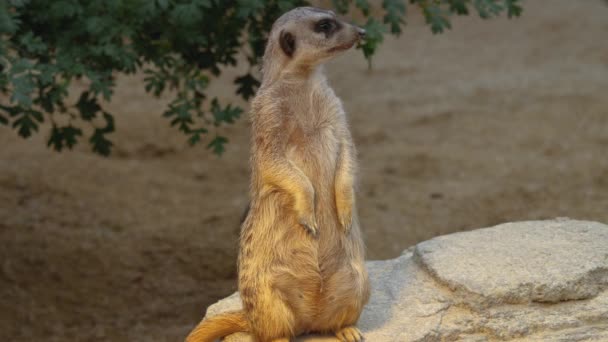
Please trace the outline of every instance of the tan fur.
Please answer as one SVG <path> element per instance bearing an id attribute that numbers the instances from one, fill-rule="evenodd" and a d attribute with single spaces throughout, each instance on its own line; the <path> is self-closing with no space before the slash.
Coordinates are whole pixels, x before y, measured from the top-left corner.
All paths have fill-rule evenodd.
<path id="1" fill-rule="evenodd" d="M 202 322 L 190 333 L 186 339 L 186 341 L 203 341 L 208 340 L 212 341 L 219 338 L 229 335 L 236 332 L 249 330 L 249 326 L 243 311 L 238 311 L 234 312 L 228 312 L 213 317 Z"/>
<path id="2" fill-rule="evenodd" d="M 211 341 L 224 333 L 238 330 L 251 332 L 258 342 L 287 341 L 292 337 L 307 332 L 334 333 L 340 341 L 362 341 L 361 333 L 354 327 L 369 296 L 369 284 L 364 262 L 364 248 L 357 216 L 354 193 L 356 162 L 355 150 L 341 102 L 330 88 L 322 71 L 322 63 L 351 47 L 359 39 L 360 29 L 347 23 L 338 21 L 340 29 L 330 35 L 313 31 L 314 24 L 324 18 L 336 19 L 332 12 L 309 8 L 298 8 L 285 14 L 274 24 L 265 53 L 262 84 L 251 105 L 252 136 L 250 208 L 242 227 L 239 258 L 239 289 L 244 308 L 244 313 L 201 322 L 186 341 Z M 291 57 L 283 51 L 279 41 L 286 31 L 295 37 L 295 52 Z M 237 316 L 243 320 L 230 323 Z M 232 323 L 234 328 L 225 328 Z"/>

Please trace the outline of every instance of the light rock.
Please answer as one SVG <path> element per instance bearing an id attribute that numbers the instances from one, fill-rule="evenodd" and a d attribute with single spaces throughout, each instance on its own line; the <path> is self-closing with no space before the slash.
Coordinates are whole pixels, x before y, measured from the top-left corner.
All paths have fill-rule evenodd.
<path id="1" fill-rule="evenodd" d="M 441 341 L 485 341 L 506 340 L 529 341 L 608 341 L 608 226 L 599 223 L 564 219 L 510 223 L 489 228 L 437 237 L 409 249 L 396 259 L 383 261 L 372 261 L 367 263 L 372 283 L 372 296 L 358 324 L 369 342 Z M 241 308 L 240 299 L 236 293 L 208 308 L 207 316 L 212 316 L 224 311 Z M 253 341 L 247 334 L 239 333 L 224 339 L 231 342 Z M 332 337 L 309 336 L 300 338 L 296 341 L 337 341 Z"/>

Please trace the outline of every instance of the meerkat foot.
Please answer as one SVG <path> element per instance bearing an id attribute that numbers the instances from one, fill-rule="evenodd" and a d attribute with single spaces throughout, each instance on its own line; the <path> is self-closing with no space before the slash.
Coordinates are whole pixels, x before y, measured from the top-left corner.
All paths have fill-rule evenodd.
<path id="1" fill-rule="evenodd" d="M 290 342 L 290 339 L 288 338 L 278 338 L 280 339 L 275 339 L 270 342 Z"/>
<path id="2" fill-rule="evenodd" d="M 362 334 L 359 330 L 359 329 L 354 326 L 347 326 L 335 333 L 336 337 L 342 342 L 360 342 L 364 341 L 363 335 Z"/>

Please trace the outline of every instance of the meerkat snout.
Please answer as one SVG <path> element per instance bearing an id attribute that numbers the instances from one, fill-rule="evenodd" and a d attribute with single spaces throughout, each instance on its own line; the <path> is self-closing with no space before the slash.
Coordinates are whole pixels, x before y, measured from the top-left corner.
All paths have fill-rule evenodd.
<path id="1" fill-rule="evenodd" d="M 366 33 L 365 29 L 358 27 L 357 26 L 359 37 L 360 39 L 364 39 L 366 35 Z"/>

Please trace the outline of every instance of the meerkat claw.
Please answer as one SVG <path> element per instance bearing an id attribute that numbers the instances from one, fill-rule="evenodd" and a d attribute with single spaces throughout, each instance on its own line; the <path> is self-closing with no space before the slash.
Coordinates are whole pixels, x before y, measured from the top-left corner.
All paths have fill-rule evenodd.
<path id="1" fill-rule="evenodd" d="M 349 235 L 352 225 L 352 217 L 342 217 L 340 221 L 341 225 L 344 230 L 345 234 Z"/>
<path id="2" fill-rule="evenodd" d="M 336 337 L 342 342 L 360 342 L 364 341 L 363 335 L 361 333 L 358 328 L 357 328 L 353 326 L 349 326 L 342 329 L 336 333 Z"/>
<path id="3" fill-rule="evenodd" d="M 300 225 L 302 225 L 313 237 L 317 237 L 318 233 L 318 229 L 316 223 L 310 223 L 305 220 L 300 220 Z"/>
<path id="4" fill-rule="evenodd" d="M 351 229 L 353 222 L 353 220 L 352 211 L 348 210 L 342 210 L 338 209 L 338 216 L 340 225 L 344 231 L 344 233 L 348 235 Z"/>

